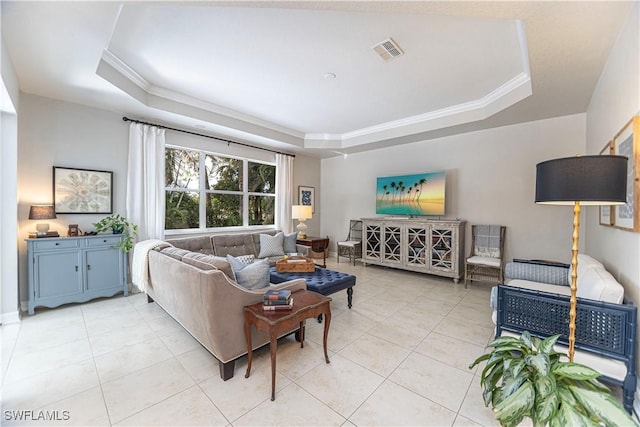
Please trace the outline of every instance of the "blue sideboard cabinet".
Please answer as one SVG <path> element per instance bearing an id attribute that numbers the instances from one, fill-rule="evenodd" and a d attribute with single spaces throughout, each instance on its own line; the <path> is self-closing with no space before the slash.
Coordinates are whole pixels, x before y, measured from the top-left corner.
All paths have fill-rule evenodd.
<path id="1" fill-rule="evenodd" d="M 112 296 L 120 292 L 128 296 L 127 267 L 127 254 L 123 253 L 116 244 L 125 238 L 121 235 L 98 235 L 93 236 L 27 239 L 28 283 L 28 314 L 33 315 L 37 306 L 54 307 L 67 303 L 84 302 L 95 298 Z"/>

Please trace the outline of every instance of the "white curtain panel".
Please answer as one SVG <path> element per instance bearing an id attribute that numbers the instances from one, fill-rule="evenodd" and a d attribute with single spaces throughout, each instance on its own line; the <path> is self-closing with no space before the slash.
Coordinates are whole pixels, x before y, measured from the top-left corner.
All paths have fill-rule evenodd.
<path id="1" fill-rule="evenodd" d="M 165 193 L 164 160 L 165 138 L 165 130 L 152 126 L 135 123 L 131 123 L 129 133 L 128 169 L 127 180 L 126 213 L 128 220 L 138 225 L 137 241 L 152 239 L 164 239 Z"/>
<path id="2" fill-rule="evenodd" d="M 292 220 L 291 211 L 293 192 L 293 165 L 294 157 L 281 154 L 276 154 L 277 173 L 276 180 L 276 196 L 277 202 L 275 216 L 275 223 L 276 227 L 286 233 L 290 233 L 292 229 Z"/>

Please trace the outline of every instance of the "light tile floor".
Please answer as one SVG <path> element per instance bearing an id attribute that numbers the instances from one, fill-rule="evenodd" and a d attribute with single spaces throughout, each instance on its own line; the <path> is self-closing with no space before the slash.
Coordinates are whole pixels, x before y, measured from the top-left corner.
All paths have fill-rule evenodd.
<path id="1" fill-rule="evenodd" d="M 443 426 L 498 425 L 489 409 L 483 406 L 477 369 L 469 370 L 467 365 L 482 353 L 493 332 L 489 304 L 490 284 L 474 284 L 467 288 L 448 279 L 372 266 L 352 265 L 332 259 L 327 267 L 357 275 L 352 310 L 346 308 L 346 291 L 332 295 L 332 320 L 329 335 L 330 364 L 324 364 L 322 348 L 322 326 L 315 321 L 307 321 L 306 345 L 302 349 L 292 336 L 282 339 L 278 344 L 276 401 L 270 402 L 270 365 L 268 347 L 257 351 L 250 378 L 245 380 L 246 356 L 236 362 L 235 376 L 225 383 L 219 378 L 218 362 L 156 304 L 148 304 L 143 294 L 105 299 L 48 310 L 42 308 L 19 324 L 2 326 L 2 424 L 7 425 L 264 425 L 318 425 L 327 426 L 426 425 Z M 45 411 L 64 420 L 16 422 L 11 412 L 20 410 Z"/>

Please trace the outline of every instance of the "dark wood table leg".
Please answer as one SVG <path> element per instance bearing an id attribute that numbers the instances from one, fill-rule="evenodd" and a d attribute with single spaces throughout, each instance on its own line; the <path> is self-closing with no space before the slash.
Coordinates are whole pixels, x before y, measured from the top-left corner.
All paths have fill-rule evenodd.
<path id="1" fill-rule="evenodd" d="M 271 401 L 275 401 L 275 389 L 276 367 L 276 360 L 277 340 L 277 336 L 275 328 L 270 328 L 269 334 L 270 336 L 270 354 L 271 360 L 272 386 Z"/>
<path id="2" fill-rule="evenodd" d="M 349 287 L 348 289 L 347 287 L 347 294 L 348 304 L 348 308 L 351 309 L 352 307 L 353 288 L 354 287 Z"/>
<path id="3" fill-rule="evenodd" d="M 302 322 L 301 320 L 299 324 L 300 338 L 301 348 L 304 348 L 305 330 L 305 324 L 304 319 Z"/>
<path id="4" fill-rule="evenodd" d="M 245 311 L 245 321 L 244 325 L 245 337 L 247 344 L 247 348 L 248 362 L 247 369 L 245 374 L 245 378 L 249 378 L 251 369 L 252 361 L 252 348 L 250 327 L 249 314 Z"/>
<path id="5" fill-rule="evenodd" d="M 331 312 L 328 304 L 327 303 L 327 308 L 325 312 L 324 327 L 323 345 L 326 363 L 330 363 L 330 361 L 328 355 L 327 343 L 328 339 L 328 333 L 331 320 Z"/>

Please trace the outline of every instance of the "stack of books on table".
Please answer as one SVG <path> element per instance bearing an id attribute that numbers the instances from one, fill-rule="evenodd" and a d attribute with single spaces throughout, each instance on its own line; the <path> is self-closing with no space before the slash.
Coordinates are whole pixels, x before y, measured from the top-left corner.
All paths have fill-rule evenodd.
<path id="1" fill-rule="evenodd" d="M 269 290 L 264 294 L 263 301 L 263 310 L 290 310 L 293 306 L 293 299 L 291 296 L 291 290 Z"/>

